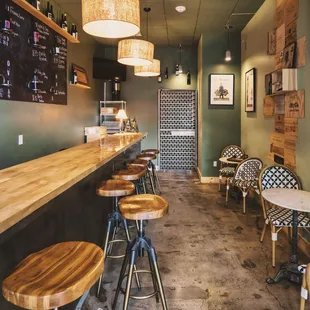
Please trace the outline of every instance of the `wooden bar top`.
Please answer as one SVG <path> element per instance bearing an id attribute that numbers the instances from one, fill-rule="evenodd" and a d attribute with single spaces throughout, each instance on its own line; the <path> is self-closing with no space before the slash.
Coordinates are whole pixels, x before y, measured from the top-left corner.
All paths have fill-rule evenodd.
<path id="1" fill-rule="evenodd" d="M 51 200 L 56 197 L 81 180 L 135 144 L 141 141 L 147 134 L 145 133 L 134 133 L 132 134 L 120 134 L 108 136 L 104 139 L 76 146 L 69 149 L 1 170 L 0 171 L 0 234 Z"/>

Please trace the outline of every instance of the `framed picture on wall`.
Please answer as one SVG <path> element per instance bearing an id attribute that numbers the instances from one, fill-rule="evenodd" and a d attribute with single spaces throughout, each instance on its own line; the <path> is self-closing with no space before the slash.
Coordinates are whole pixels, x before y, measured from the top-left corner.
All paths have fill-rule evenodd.
<path id="1" fill-rule="evenodd" d="M 245 75 L 245 111 L 248 112 L 255 112 L 255 108 L 256 102 L 255 103 L 256 91 L 255 87 L 256 75 L 256 70 L 257 69 L 253 68 L 252 69 L 246 72 Z"/>
<path id="2" fill-rule="evenodd" d="M 234 93 L 235 89 L 234 80 L 234 74 L 210 74 L 209 77 L 209 105 L 214 106 L 233 106 L 234 104 Z"/>

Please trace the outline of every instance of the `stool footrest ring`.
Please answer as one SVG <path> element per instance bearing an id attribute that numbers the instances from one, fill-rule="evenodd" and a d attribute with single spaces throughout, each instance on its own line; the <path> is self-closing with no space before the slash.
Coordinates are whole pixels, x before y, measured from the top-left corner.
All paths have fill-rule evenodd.
<path id="1" fill-rule="evenodd" d="M 121 254 L 123 255 L 107 255 L 107 258 L 116 259 L 124 258 L 125 256 L 125 254 Z M 117 239 L 116 240 L 112 240 L 108 242 L 109 245 L 115 243 L 119 243 L 123 242 L 125 243 L 129 242 L 127 240 Z M 109 253 L 109 246 L 107 252 Z"/>
<path id="2" fill-rule="evenodd" d="M 139 300 L 143 300 L 151 298 L 155 296 L 159 293 L 159 290 L 157 290 L 152 293 L 147 295 L 138 296 L 136 295 L 130 295 L 129 298 Z M 149 270 L 135 270 L 134 269 L 133 274 L 146 273 L 150 274 L 155 275 L 155 273 Z M 122 286 L 120 289 L 120 290 L 125 296 L 125 290 Z M 122 280 L 124 280 L 127 276 L 128 278 L 128 274 L 125 274 Z"/>

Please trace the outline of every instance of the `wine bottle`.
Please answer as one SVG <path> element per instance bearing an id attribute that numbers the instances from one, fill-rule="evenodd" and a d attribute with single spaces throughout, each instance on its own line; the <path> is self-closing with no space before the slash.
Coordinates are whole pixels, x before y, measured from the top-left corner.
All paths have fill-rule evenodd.
<path id="1" fill-rule="evenodd" d="M 50 4 L 48 1 L 47 3 L 46 15 L 51 21 L 53 18 L 51 10 Z"/>
<path id="2" fill-rule="evenodd" d="M 36 0 L 36 8 L 39 12 L 41 8 L 41 4 L 40 0 Z"/>
<path id="3" fill-rule="evenodd" d="M 64 18 L 64 16 L 62 13 L 61 18 L 59 22 L 59 26 L 62 27 L 63 22 Z"/>
<path id="4" fill-rule="evenodd" d="M 78 39 L 78 34 L 76 25 L 73 23 L 71 29 L 71 35 L 76 39 Z"/>
<path id="5" fill-rule="evenodd" d="M 191 74 L 189 70 L 188 69 L 187 76 L 187 85 L 191 85 Z"/>
<path id="6" fill-rule="evenodd" d="M 9 5 L 6 5 L 5 10 L 4 18 L 2 22 L 1 23 L 1 28 L 5 30 L 10 30 L 11 28 L 11 22 L 10 9 Z"/>
<path id="7" fill-rule="evenodd" d="M 51 16 L 51 20 L 55 21 L 55 18 L 53 10 L 53 5 L 50 6 Z"/>
<path id="8" fill-rule="evenodd" d="M 68 31 L 67 16 L 66 12 L 63 16 L 63 20 L 61 26 L 62 29 L 66 31 Z"/>
<path id="9" fill-rule="evenodd" d="M 169 78 L 168 67 L 166 67 L 165 74 L 164 78 L 165 76 L 165 79 L 168 79 Z"/>

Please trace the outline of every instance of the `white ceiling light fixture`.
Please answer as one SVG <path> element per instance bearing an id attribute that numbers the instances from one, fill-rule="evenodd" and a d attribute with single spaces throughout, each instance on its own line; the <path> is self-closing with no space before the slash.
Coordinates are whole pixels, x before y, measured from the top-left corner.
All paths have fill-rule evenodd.
<path id="1" fill-rule="evenodd" d="M 147 77 L 156 77 L 160 75 L 160 60 L 154 59 L 153 58 L 153 62 L 151 65 L 145 66 L 136 66 L 134 69 L 134 73 L 136 76 Z"/>
<path id="2" fill-rule="evenodd" d="M 176 6 L 175 9 L 178 13 L 182 13 L 186 11 L 186 7 L 182 5 L 180 6 Z"/>
<path id="3" fill-rule="evenodd" d="M 82 18 L 83 30 L 87 33 L 93 36 L 107 38 L 123 38 L 136 35 L 140 30 L 140 7 L 139 0 L 82 0 Z"/>

